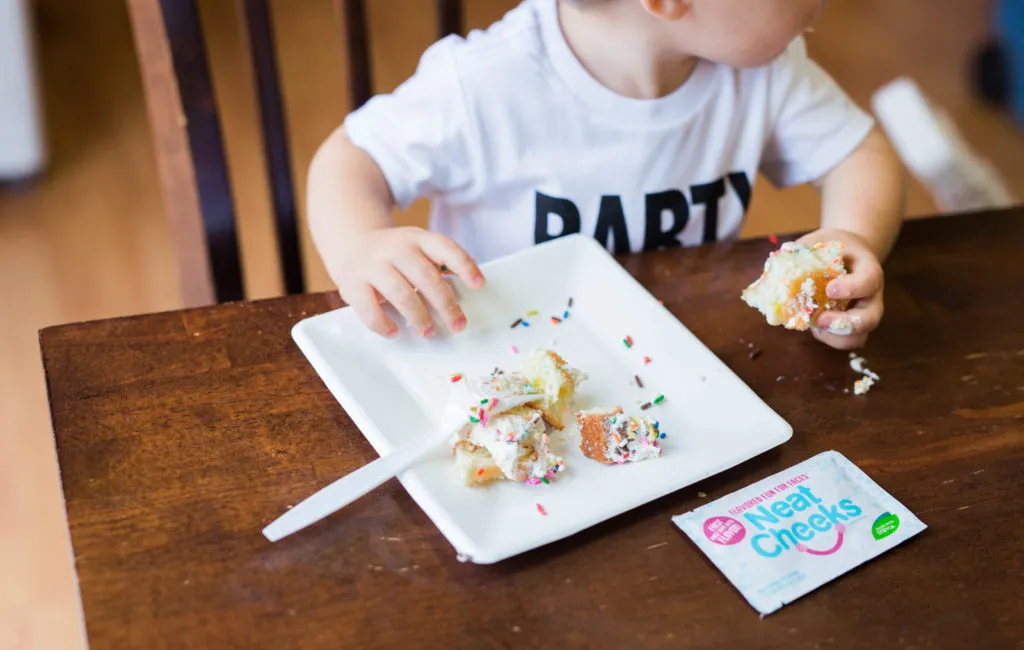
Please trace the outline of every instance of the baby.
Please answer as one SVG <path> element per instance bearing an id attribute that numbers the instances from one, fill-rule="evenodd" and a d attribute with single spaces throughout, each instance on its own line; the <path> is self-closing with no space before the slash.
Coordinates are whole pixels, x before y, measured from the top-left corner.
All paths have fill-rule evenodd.
<path id="1" fill-rule="evenodd" d="M 424 53 L 416 73 L 392 94 L 378 96 L 349 116 L 318 150 L 309 172 L 308 205 L 313 238 L 341 295 L 369 328 L 387 337 L 399 331 L 380 306 L 386 300 L 423 336 L 436 328 L 425 305 L 430 303 L 451 331 L 461 332 L 467 320 L 440 269 L 443 265 L 475 289 L 486 282 L 477 263 L 570 233 L 590 234 L 615 253 L 710 243 L 738 235 L 758 171 L 779 187 L 814 182 L 822 193 L 822 227 L 801 241 L 841 241 L 850 273 L 832 281 L 826 290 L 830 298 L 853 301 L 843 321 L 856 323 L 853 331 L 829 332 L 829 325 L 841 314 L 827 311 L 819 318 L 813 335 L 831 346 L 844 349 L 861 346 L 883 313 L 881 263 L 896 239 L 902 219 L 902 175 L 895 154 L 873 122 L 806 54 L 802 36 L 823 9 L 824 0 L 527 0 L 486 31 L 441 40 Z M 395 227 L 391 211 L 423 196 L 432 200 L 430 230 Z"/>

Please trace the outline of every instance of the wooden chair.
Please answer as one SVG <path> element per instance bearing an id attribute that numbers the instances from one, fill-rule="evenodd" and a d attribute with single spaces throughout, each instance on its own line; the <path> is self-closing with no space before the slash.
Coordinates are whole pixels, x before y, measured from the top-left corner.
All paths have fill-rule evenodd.
<path id="1" fill-rule="evenodd" d="M 128 0 L 157 157 L 165 204 L 181 279 L 182 294 L 186 307 L 243 299 L 245 295 L 239 252 L 235 214 L 218 112 L 212 87 L 205 45 L 195 0 Z M 285 291 L 292 295 L 305 289 L 292 172 L 274 49 L 274 36 L 266 0 L 234 0 L 240 4 L 255 85 Z M 344 30 L 351 105 L 356 108 L 369 99 L 373 92 L 365 0 L 336 0 Z M 461 32 L 462 8 L 460 0 L 436 0 L 438 37 Z"/>

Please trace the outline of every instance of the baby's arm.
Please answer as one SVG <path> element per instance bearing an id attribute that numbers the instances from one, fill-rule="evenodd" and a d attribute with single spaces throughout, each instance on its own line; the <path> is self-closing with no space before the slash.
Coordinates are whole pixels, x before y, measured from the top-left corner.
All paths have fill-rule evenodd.
<path id="1" fill-rule="evenodd" d="M 825 176 L 822 182 L 822 228 L 840 230 L 855 234 L 864 241 L 879 260 L 886 258 L 897 238 L 903 218 L 904 186 L 902 169 L 896 154 L 883 133 L 876 127 L 853 153 Z"/>
<path id="2" fill-rule="evenodd" d="M 902 170 L 895 152 L 877 126 L 854 151 L 822 179 L 822 228 L 802 238 L 806 242 L 840 240 L 845 244 L 848 274 L 831 282 L 827 288 L 828 297 L 856 301 L 846 313 L 830 312 L 818 318 L 815 336 L 832 347 L 848 349 L 863 346 L 869 332 L 878 326 L 883 314 L 883 275 L 881 264 L 896 241 L 903 218 L 904 187 Z"/>
<path id="3" fill-rule="evenodd" d="M 466 325 L 465 317 L 450 286 L 442 277 L 439 267 L 445 265 L 472 287 L 483 286 L 483 276 L 473 259 L 451 239 L 416 228 L 396 228 L 391 216 L 394 200 L 381 169 L 367 153 L 350 142 L 342 128 L 338 128 L 319 148 L 310 166 L 308 181 L 308 214 L 314 242 L 339 293 L 370 329 L 386 337 L 397 334 L 397 325 L 381 310 L 382 299 L 391 302 L 415 330 L 427 336 L 433 331 L 432 321 L 421 297 L 426 299 L 438 312 L 452 331 L 461 331 Z"/>

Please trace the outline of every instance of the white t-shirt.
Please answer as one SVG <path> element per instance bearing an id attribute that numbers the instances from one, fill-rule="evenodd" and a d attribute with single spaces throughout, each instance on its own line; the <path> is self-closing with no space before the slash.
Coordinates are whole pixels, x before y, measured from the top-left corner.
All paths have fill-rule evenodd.
<path id="1" fill-rule="evenodd" d="M 779 187 L 805 183 L 820 178 L 855 150 L 874 124 L 807 55 L 801 38 L 771 63 L 758 69 L 735 69 L 702 60 L 682 87 L 662 98 L 643 100 L 621 96 L 596 81 L 573 55 L 559 27 L 556 0 L 527 0 L 485 31 L 441 40 L 424 53 L 416 73 L 392 94 L 377 96 L 345 120 L 348 137 L 378 163 L 399 206 L 404 207 L 420 196 L 432 199 L 430 229 L 449 235 L 483 262 L 558 236 L 579 232 L 594 236 L 615 253 L 710 242 L 736 236 L 742 223 L 758 170 Z"/>

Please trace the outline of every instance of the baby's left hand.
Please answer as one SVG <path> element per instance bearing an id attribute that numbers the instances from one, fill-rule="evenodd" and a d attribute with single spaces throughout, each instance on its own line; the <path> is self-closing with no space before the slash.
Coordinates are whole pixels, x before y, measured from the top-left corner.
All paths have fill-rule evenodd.
<path id="1" fill-rule="evenodd" d="M 801 243 L 808 244 L 826 241 L 841 241 L 844 245 L 845 262 L 848 273 L 831 281 L 826 288 L 827 295 L 831 298 L 851 301 L 847 311 L 827 311 L 820 314 L 812 330 L 813 335 L 819 340 L 835 349 L 848 350 L 861 347 L 866 343 L 869 333 L 878 327 L 884 312 L 883 297 L 884 275 L 879 259 L 864 239 L 848 231 L 821 229 L 808 234 L 800 239 Z"/>

